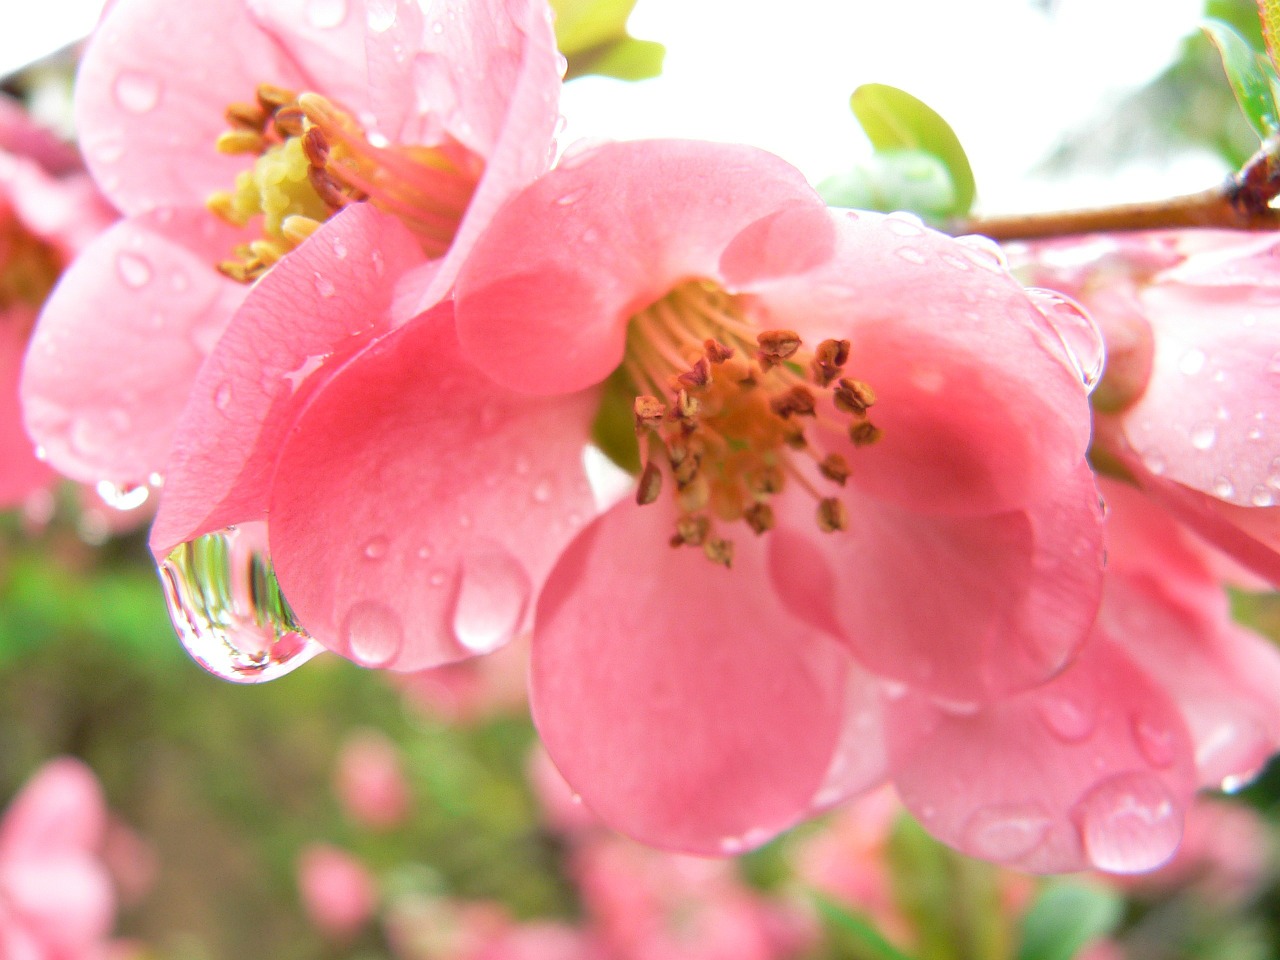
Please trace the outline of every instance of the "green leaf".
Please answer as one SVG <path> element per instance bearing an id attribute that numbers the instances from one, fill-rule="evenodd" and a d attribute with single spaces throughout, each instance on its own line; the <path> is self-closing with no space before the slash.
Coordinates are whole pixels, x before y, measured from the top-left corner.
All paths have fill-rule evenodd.
<path id="1" fill-rule="evenodd" d="M 1071 960 L 1087 944 L 1114 931 L 1120 922 L 1124 907 L 1123 897 L 1114 890 L 1100 886 L 1070 881 L 1047 884 L 1024 917 L 1021 943 L 1016 960 Z"/>
<path id="2" fill-rule="evenodd" d="M 637 80 L 657 76 L 661 71 L 666 48 L 659 43 L 634 39 L 627 34 L 626 25 L 637 0 L 551 0 L 556 14 L 556 37 L 559 48 L 568 61 L 566 79 L 589 74 L 609 76 L 625 80 Z"/>
<path id="3" fill-rule="evenodd" d="M 1258 9 L 1262 24 L 1262 29 L 1267 52 L 1272 65 L 1277 64 L 1277 49 L 1280 44 L 1280 0 L 1257 0 Z"/>
<path id="4" fill-rule="evenodd" d="M 920 151 L 936 157 L 947 171 L 954 189 L 953 208 L 947 212 L 954 216 L 969 212 L 976 190 L 972 169 L 962 145 L 949 124 L 931 108 L 905 91 L 883 84 L 866 84 L 856 89 L 851 97 L 851 108 L 877 151 L 899 150 Z"/>
<path id="5" fill-rule="evenodd" d="M 887 212 L 906 209 L 934 222 L 944 221 L 956 208 L 955 189 L 948 171 L 940 160 L 932 154 L 916 150 L 887 150 L 877 153 L 858 164 L 851 171 L 828 178 L 818 185 L 818 192 L 829 205 Z"/>
<path id="6" fill-rule="evenodd" d="M 623 37 L 615 42 L 570 56 L 566 79 L 587 75 L 607 76 L 622 80 L 633 81 L 652 78 L 661 74 L 666 51 L 662 44 L 652 41 Z"/>
<path id="7" fill-rule="evenodd" d="M 609 459 L 623 469 L 635 475 L 641 472 L 639 449 L 635 433 L 634 402 L 637 392 L 626 372 L 620 367 L 605 381 L 601 394 L 601 401 L 592 425 L 592 440 Z"/>
<path id="8" fill-rule="evenodd" d="M 1229 82 L 1243 113 L 1261 140 L 1266 140 L 1280 131 L 1280 113 L 1267 71 L 1251 46 L 1230 25 L 1214 20 L 1206 20 L 1201 28 L 1218 49 Z"/>
<path id="9" fill-rule="evenodd" d="M 821 894 L 813 892 L 811 896 L 821 919 L 829 932 L 840 934 L 857 942 L 868 956 L 880 960 L 912 960 L 896 948 L 877 931 L 871 922 Z"/>

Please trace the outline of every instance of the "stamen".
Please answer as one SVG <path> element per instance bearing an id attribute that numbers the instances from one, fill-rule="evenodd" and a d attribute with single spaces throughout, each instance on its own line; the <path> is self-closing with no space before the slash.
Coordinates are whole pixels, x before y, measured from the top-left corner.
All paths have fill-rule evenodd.
<path id="1" fill-rule="evenodd" d="M 856 447 L 864 447 L 878 442 L 883 435 L 883 431 L 868 421 L 850 425 L 849 437 Z"/>
<path id="2" fill-rule="evenodd" d="M 743 519 L 757 535 L 763 534 L 774 527 L 775 523 L 774 511 L 768 503 L 760 501 L 755 503 L 744 511 Z"/>
<path id="3" fill-rule="evenodd" d="M 651 461 L 645 465 L 637 486 L 636 497 L 637 504 L 643 506 L 655 502 L 660 494 L 663 480 L 661 470 Z"/>
<path id="4" fill-rule="evenodd" d="M 868 408 L 874 405 L 877 398 L 871 387 L 866 383 L 846 378 L 842 378 L 833 394 L 833 400 L 837 408 L 842 411 L 860 417 L 865 416 Z"/>
<path id="5" fill-rule="evenodd" d="M 734 547 L 731 541 L 721 538 L 712 537 L 707 539 L 703 546 L 705 556 L 714 563 L 728 568 L 732 566 Z"/>
<path id="6" fill-rule="evenodd" d="M 817 512 L 817 520 L 820 530 L 827 533 L 846 530 L 848 521 L 847 510 L 843 502 L 835 498 L 825 498 L 820 501 Z"/>
<path id="7" fill-rule="evenodd" d="M 823 459 L 819 465 L 819 469 L 823 476 L 843 487 L 846 482 L 850 472 L 849 467 L 844 457 L 837 453 L 831 453 Z"/>

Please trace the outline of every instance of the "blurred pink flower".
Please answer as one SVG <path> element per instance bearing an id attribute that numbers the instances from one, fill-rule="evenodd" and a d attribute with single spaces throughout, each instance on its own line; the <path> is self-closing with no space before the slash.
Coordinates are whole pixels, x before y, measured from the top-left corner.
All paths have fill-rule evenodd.
<path id="1" fill-rule="evenodd" d="M 107 948 L 106 940 L 114 920 L 115 904 L 109 877 L 98 856 L 106 827 L 107 813 L 100 786 L 91 771 L 77 759 L 61 758 L 47 763 L 32 777 L 11 804 L 0 823 L 0 956 L 17 960 L 65 960 L 95 957 Z"/>
<path id="2" fill-rule="evenodd" d="M 401 823 L 409 813 L 411 798 L 400 755 L 394 743 L 380 731 L 369 729 L 350 733 L 339 750 L 335 775 L 335 788 L 344 812 L 354 822 L 373 829 L 388 829 Z"/>
<path id="3" fill-rule="evenodd" d="M 372 917 L 377 905 L 376 881 L 365 865 L 348 852 L 326 844 L 312 844 L 302 851 L 298 863 L 298 884 L 303 906 L 310 921 L 327 938 L 341 942 L 349 941 Z"/>
<path id="4" fill-rule="evenodd" d="M 428 669 L 397 675 L 396 682 L 410 705 L 430 716 L 457 724 L 481 722 L 496 715 L 527 710 L 527 685 L 528 647 L 527 638 L 519 637 L 487 656 L 473 658 Z"/>
<path id="5" fill-rule="evenodd" d="M 1081 237 L 1014 248 L 1020 271 L 1038 283 L 1059 289 L 1083 302 L 1102 328 L 1108 347 L 1107 372 L 1096 397 L 1095 459 L 1102 469 L 1125 472 L 1145 493 L 1187 525 L 1269 581 L 1280 584 L 1280 382 L 1280 258 L 1280 241 L 1272 234 L 1196 230 Z"/>
<path id="6" fill-rule="evenodd" d="M 138 483 L 188 462 L 181 448 L 173 467 L 169 450 L 191 386 L 253 281 L 294 248 L 303 249 L 318 226 L 339 260 L 346 258 L 344 220 L 366 205 L 390 211 L 411 240 L 416 273 L 400 295 L 419 309 L 450 288 L 459 262 L 504 196 L 547 167 L 557 115 L 559 68 L 544 0 L 447 0 L 427 10 L 414 0 L 373 0 L 326 6 L 290 0 L 199 0 L 176 9 L 168 0 L 119 0 L 111 4 L 85 50 L 76 88 L 76 116 L 88 165 L 105 194 L 127 216 L 79 258 L 43 312 L 22 384 L 27 423 L 57 469 L 81 480 Z M 285 374 L 334 347 L 328 340 L 277 370 L 272 329 L 250 331 L 264 381 L 235 379 L 233 390 L 263 407 L 288 400 Z M 342 270 L 304 275 L 312 297 L 325 298 L 344 285 Z M 369 333 L 362 311 L 347 317 L 336 338 Z M 383 266 L 351 251 L 346 267 L 374 274 Z"/>

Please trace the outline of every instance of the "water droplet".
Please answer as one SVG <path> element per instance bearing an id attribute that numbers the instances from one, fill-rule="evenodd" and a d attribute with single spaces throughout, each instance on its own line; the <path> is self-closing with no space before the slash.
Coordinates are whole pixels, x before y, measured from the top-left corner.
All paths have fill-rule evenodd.
<path id="1" fill-rule="evenodd" d="M 332 242 L 332 249 L 336 258 L 343 261 L 348 255 L 348 249 L 340 238 L 335 237 Z"/>
<path id="2" fill-rule="evenodd" d="M 1158 476 L 1163 474 L 1167 468 L 1167 463 L 1163 456 L 1157 453 L 1152 453 L 1143 457 L 1143 462 L 1147 469 L 1153 474 Z"/>
<path id="3" fill-rule="evenodd" d="M 739 836 L 723 837 L 718 844 L 722 852 L 728 855 L 737 855 L 756 848 L 764 844 L 774 835 L 767 829 L 755 827 L 747 830 Z"/>
<path id="4" fill-rule="evenodd" d="M 116 101 L 125 109 L 133 113 L 142 114 L 151 111 L 158 104 L 162 89 L 159 79 L 151 74 L 133 70 L 122 70 L 116 77 L 113 88 Z"/>
<path id="5" fill-rule="evenodd" d="M 313 273 L 313 284 L 316 291 L 321 297 L 328 298 L 332 297 L 336 292 L 336 288 L 332 281 L 317 271 Z"/>
<path id="6" fill-rule="evenodd" d="M 1221 791 L 1227 794 L 1234 794 L 1239 792 L 1251 784 L 1261 772 L 1261 767 L 1259 770 L 1249 774 L 1239 775 L 1231 775 L 1223 778 L 1220 785 Z"/>
<path id="7" fill-rule="evenodd" d="M 971 254 L 971 262 L 997 272 L 1007 271 L 1008 263 L 1005 251 L 997 242 L 984 235 L 966 235 L 955 239 L 957 243 L 967 249 Z"/>
<path id="8" fill-rule="evenodd" d="M 151 281 L 153 274 L 152 267 L 147 259 L 136 253 L 125 251 L 119 254 L 117 258 L 117 270 L 122 281 L 128 286 L 135 289 L 142 288 Z"/>
<path id="9" fill-rule="evenodd" d="M 394 25 L 397 17 L 396 0 L 366 0 L 366 21 L 371 32 L 378 33 L 384 33 Z"/>
<path id="10" fill-rule="evenodd" d="M 352 660 L 360 665 L 372 668 L 384 667 L 394 661 L 399 654 L 403 645 L 403 625 L 398 614 L 389 607 L 377 601 L 361 600 L 352 604 L 344 617 L 339 630 L 339 637 Z"/>
<path id="11" fill-rule="evenodd" d="M 908 689 L 906 684 L 898 681 L 887 679 L 881 679 L 881 688 L 885 696 L 891 700 L 899 700 L 906 694 Z"/>
<path id="12" fill-rule="evenodd" d="M 437 20 L 431 24 L 431 32 L 438 36 L 443 34 L 445 28 L 442 21 Z"/>
<path id="13" fill-rule="evenodd" d="M 1115 774 L 1092 787 L 1072 812 L 1088 858 L 1096 868 L 1113 873 L 1135 873 L 1153 869 L 1168 860 L 1176 850 L 1182 834 L 1182 815 L 1173 796 L 1163 782 L 1155 775 L 1137 772 Z"/>
<path id="14" fill-rule="evenodd" d="M 1265 432 L 1260 427 L 1254 427 L 1248 431 L 1247 436 L 1250 441 L 1259 441 L 1265 438 Z"/>
<path id="15" fill-rule="evenodd" d="M 317 29 L 329 29 L 339 26 L 347 16 L 347 0 L 308 0 L 306 8 L 307 18 L 311 25 Z"/>
<path id="16" fill-rule="evenodd" d="M 474 653 L 487 653 L 508 642 L 520 627 L 532 589 L 530 578 L 523 565 L 504 549 L 495 545 L 490 549 L 468 555 L 462 561 L 452 615 L 452 625 L 455 636 L 461 646 Z"/>
<path id="17" fill-rule="evenodd" d="M 1048 695 L 1039 704 L 1040 717 L 1052 734 L 1058 739 L 1068 743 L 1076 743 L 1085 740 L 1093 733 L 1096 723 L 1096 712 L 1094 706 L 1074 698 L 1061 695 Z"/>
<path id="18" fill-rule="evenodd" d="M 383 536 L 375 536 L 366 542 L 363 548 L 363 556 L 368 560 L 374 561 L 383 559 L 386 557 L 389 545 L 388 539 Z"/>
<path id="19" fill-rule="evenodd" d="M 895 251 L 899 257 L 911 263 L 921 265 L 926 262 L 926 257 L 919 251 L 911 247 L 901 247 Z"/>
<path id="20" fill-rule="evenodd" d="M 1213 447 L 1216 440 L 1216 427 L 1211 423 L 1206 422 L 1197 425 L 1191 430 L 1190 439 L 1191 443 L 1194 448 L 1201 451 L 1206 451 Z"/>
<path id="21" fill-rule="evenodd" d="M 514 465 L 516 474 L 521 476 L 526 475 L 531 471 L 531 462 L 526 456 L 518 456 L 515 461 Z"/>
<path id="22" fill-rule="evenodd" d="M 420 560 L 424 561 L 430 559 L 433 555 L 433 549 L 428 545 L 421 545 L 416 551 L 416 557 Z"/>
<path id="23" fill-rule="evenodd" d="M 564 206 L 569 206 L 574 204 L 584 196 L 588 191 L 588 187 L 584 186 L 567 193 L 560 197 L 555 201 L 557 205 Z"/>
<path id="24" fill-rule="evenodd" d="M 179 269 L 175 269 L 170 276 L 170 283 L 171 289 L 175 292 L 182 293 L 187 291 L 190 287 L 190 279 L 186 273 Z"/>
<path id="25" fill-rule="evenodd" d="M 308 636 L 295 619 L 279 589 L 266 549 L 266 529 L 264 523 L 249 523 L 208 534 L 176 547 L 159 567 L 170 616 L 187 653 L 211 673 L 223 679 L 241 683 L 262 683 L 286 674 L 323 651 L 323 647 Z"/>
<path id="26" fill-rule="evenodd" d="M 446 573 L 441 570 L 436 570 L 429 576 L 429 582 L 432 587 L 438 588 L 444 585 L 448 578 Z"/>
<path id="27" fill-rule="evenodd" d="M 1134 716 L 1131 722 L 1131 727 L 1133 738 L 1141 753 L 1152 766 L 1158 769 L 1164 769 L 1170 766 L 1175 758 L 1175 741 L 1173 731 L 1168 727 L 1148 717 Z"/>
<path id="28" fill-rule="evenodd" d="M 532 493 L 533 500 L 538 503 L 544 504 L 549 502 L 552 498 L 553 488 L 550 479 L 544 477 L 535 487 Z"/>
<path id="29" fill-rule="evenodd" d="M 943 254 L 940 259 L 945 263 L 961 271 L 967 271 L 971 269 L 971 264 L 966 260 L 951 254 Z"/>
<path id="30" fill-rule="evenodd" d="M 884 223 L 889 230 L 897 235 L 907 237 L 922 236 L 924 232 L 923 221 L 911 213 L 898 212 L 887 215 L 884 219 Z"/>
<path id="31" fill-rule="evenodd" d="M 1203 368 L 1206 361 L 1206 356 L 1203 350 L 1194 348 L 1186 351 L 1180 359 L 1178 365 L 1180 370 L 1184 375 L 1191 376 L 1199 373 Z"/>
<path id="32" fill-rule="evenodd" d="M 104 164 L 113 164 L 120 160 L 124 152 L 124 143 L 122 139 L 113 138 L 97 142 L 90 152 L 95 160 Z"/>
<path id="33" fill-rule="evenodd" d="M 996 862 L 1009 862 L 1017 860 L 1032 852 L 1044 842 L 1052 822 L 1038 803 L 1010 803 L 989 806 L 978 810 L 968 820 L 963 831 L 962 849 L 966 852 Z"/>
<path id="34" fill-rule="evenodd" d="M 1233 496 L 1235 492 L 1234 485 L 1230 479 L 1222 475 L 1218 475 L 1213 479 L 1212 488 L 1216 497 L 1223 499 L 1227 499 Z"/>
<path id="35" fill-rule="evenodd" d="M 371 253 L 371 260 L 373 264 L 376 276 L 381 277 L 385 274 L 385 262 L 384 257 L 380 250 L 375 249 Z"/>
<path id="36" fill-rule="evenodd" d="M 1088 392 L 1092 392 L 1101 378 L 1105 361 L 1105 346 L 1102 334 L 1090 316 L 1073 300 L 1055 291 L 1029 288 L 1027 292 L 1037 309 L 1057 338 L 1065 352 L 1066 358 Z"/>
<path id="37" fill-rule="evenodd" d="M 1264 508 L 1273 506 L 1275 502 L 1275 498 L 1271 489 L 1266 486 L 1260 484 L 1254 486 L 1251 492 L 1250 501 L 1256 507 L 1260 507 Z"/>
<path id="38" fill-rule="evenodd" d="M 224 381 L 217 387 L 214 397 L 214 403 L 216 408 L 220 411 L 225 412 L 229 407 L 232 401 L 232 386 L 230 381 Z"/>
<path id="39" fill-rule="evenodd" d="M 121 511 L 129 511 L 140 507 L 148 500 L 150 493 L 149 488 L 144 484 L 117 484 L 110 481 L 99 481 L 96 486 L 96 491 L 103 502 L 114 509 Z"/>

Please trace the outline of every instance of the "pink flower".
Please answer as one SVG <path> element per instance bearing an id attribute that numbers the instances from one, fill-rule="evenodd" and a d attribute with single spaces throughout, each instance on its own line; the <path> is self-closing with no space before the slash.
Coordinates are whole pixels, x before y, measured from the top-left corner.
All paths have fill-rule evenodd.
<path id="1" fill-rule="evenodd" d="M 106 947 L 106 938 L 113 924 L 115 905 L 109 878 L 97 855 L 106 829 L 107 812 L 100 788 L 91 771 L 78 760 L 63 757 L 42 766 L 14 800 L 0 822 L 0 955 L 17 960 L 59 960 L 94 956 Z"/>
<path id="2" fill-rule="evenodd" d="M 288 0 L 204 0 L 175 7 L 166 0 L 116 0 L 87 45 L 77 87 L 77 118 L 88 163 L 101 188 L 127 217 L 79 258 L 44 312 L 22 382 L 27 424 L 58 469 L 81 480 L 142 483 L 169 468 L 170 446 L 192 382 L 254 280 L 308 239 L 321 223 L 373 205 L 391 212 L 409 236 L 417 272 L 402 296 L 423 305 L 450 287 L 459 262 L 503 197 L 547 166 L 557 114 L 558 69 L 547 9 L 540 0 L 446 0 L 427 11 L 415 0 L 355 0 L 327 5 Z M 323 296 L 342 285 L 339 272 L 306 274 L 306 284 Z M 382 267 L 352 253 L 347 268 L 373 273 Z M 343 251 L 344 233 L 326 230 L 325 241 Z M 270 331 L 257 332 L 255 350 L 272 341 Z"/>
<path id="3" fill-rule="evenodd" d="M 1148 495 L 1197 532 L 1270 581 L 1280 582 L 1280 420 L 1280 316 L 1275 307 L 1280 275 L 1276 268 L 1280 241 L 1273 236 L 1208 230 L 1090 237 L 1036 244 L 1017 253 L 1029 277 L 1079 298 L 1102 326 L 1108 345 L 1108 369 L 1097 397 L 1095 457 L 1102 469 L 1127 475 Z"/>
<path id="4" fill-rule="evenodd" d="M 308 243 L 280 263 L 252 294 L 202 373 L 184 434 L 190 468 L 171 471 L 151 545 L 183 591 L 199 551 L 179 546 L 237 523 L 269 517 L 269 557 L 297 623 L 322 644 L 364 665 L 408 671 L 494 649 L 531 625 L 533 713 L 556 764 L 604 821 L 646 841 L 698 852 L 730 852 L 757 844 L 808 813 L 879 782 L 886 773 L 878 677 L 953 702 L 985 702 L 1041 683 L 1062 669 L 1087 634 L 1101 590 L 1101 537 L 1096 492 L 1082 459 L 1089 432 L 1085 389 L 1051 322 L 982 245 L 953 241 L 905 219 L 829 213 L 796 170 L 756 149 L 700 143 L 613 144 L 577 155 L 515 197 L 496 217 L 459 274 L 457 309 L 446 302 L 380 336 L 361 352 L 343 344 L 356 303 L 385 331 L 396 308 L 387 289 L 414 265 L 407 231 L 373 208 L 348 211 L 350 260 L 382 254 L 384 278 L 351 270 L 332 299 L 312 294 L 311 273 L 342 268 L 328 243 Z M 649 500 L 659 471 L 668 492 L 645 506 L 624 502 L 584 528 L 594 511 L 581 453 L 601 404 L 630 430 L 637 394 L 665 393 L 671 375 L 685 376 L 683 398 L 664 398 L 689 425 L 641 410 L 652 468 L 640 485 Z M 297 362 L 298 393 L 275 407 L 254 398 L 254 385 Z M 304 358 L 333 351 L 343 360 L 310 377 Z M 703 422 L 691 398 L 720 412 Z"/>
<path id="5" fill-rule="evenodd" d="M 484 657 L 477 657 L 397 676 L 397 683 L 410 705 L 428 716 L 457 724 L 477 723 L 502 714 L 527 712 L 527 689 L 528 644 L 521 637 L 512 642 Z"/>
<path id="6" fill-rule="evenodd" d="M 298 863 L 298 883 L 304 909 L 314 926 L 329 939 L 342 942 L 350 940 L 372 917 L 377 903 L 376 883 L 368 868 L 352 855 L 338 848 L 323 844 L 314 844 L 303 850 Z"/>
<path id="7" fill-rule="evenodd" d="M 335 774 L 336 792 L 347 816 L 361 825 L 375 829 L 387 829 L 401 823 L 408 814 L 411 801 L 409 787 L 398 750 L 391 740 L 376 730 L 363 730 L 349 735 L 340 749 Z"/>

